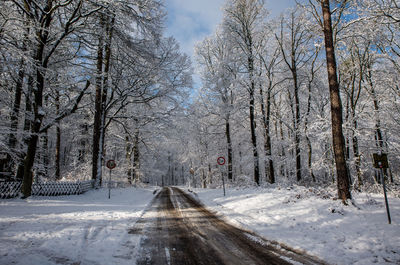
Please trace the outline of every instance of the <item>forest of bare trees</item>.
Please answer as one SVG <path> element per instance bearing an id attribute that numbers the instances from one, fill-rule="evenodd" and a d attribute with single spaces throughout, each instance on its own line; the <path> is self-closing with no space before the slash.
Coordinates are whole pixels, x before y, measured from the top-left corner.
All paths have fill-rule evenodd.
<path id="1" fill-rule="evenodd" d="M 2 93 L 1 104 L 1 150 L 6 156 L 1 165 L 4 177 L 23 180 L 22 192 L 25 197 L 30 195 L 32 182 L 68 178 L 91 178 L 97 181 L 94 185 L 102 185 L 102 165 L 106 156 L 124 161 L 125 176 L 129 182 L 140 181 L 139 156 L 142 143 L 146 143 L 147 131 L 152 131 L 152 137 L 157 137 L 157 131 L 151 127 L 166 122 L 180 106 L 191 83 L 191 67 L 188 57 L 181 54 L 175 39 L 163 37 L 164 10 L 161 1 L 62 1 L 54 0 L 44 1 L 2 1 L 0 21 L 1 78 L 0 83 Z M 149 152 L 155 148 L 148 146 Z"/>
<path id="2" fill-rule="evenodd" d="M 307 185 L 338 185 L 338 197 L 344 201 L 351 198 L 351 189 L 362 190 L 365 185 L 369 186 L 381 182 L 377 171 L 373 168 L 372 153 L 388 153 L 390 169 L 385 172 L 387 180 L 393 183 L 398 176 L 398 167 L 399 97 L 398 79 L 399 71 L 399 32 L 398 21 L 400 9 L 396 1 L 365 0 L 355 1 L 338 1 L 320 0 L 298 1 L 297 6 L 276 17 L 270 17 L 264 0 L 232 0 L 226 4 L 222 23 L 216 33 L 197 45 L 197 57 L 203 82 L 194 112 L 205 131 L 193 139 L 202 139 L 191 144 L 200 150 L 203 157 L 197 165 L 197 169 L 215 168 L 215 154 L 220 153 L 231 157 L 232 178 L 238 182 L 297 183 Z M 198 174 L 207 178 L 207 183 L 212 184 L 214 173 L 210 169 L 207 175 Z"/>
<path id="3" fill-rule="evenodd" d="M 297 183 L 303 185 L 338 185 L 338 199 L 345 201 L 351 198 L 351 190 L 362 190 L 380 182 L 379 173 L 373 166 L 372 153 L 388 153 L 390 168 L 384 172 L 390 183 L 398 182 L 400 142 L 400 7 L 396 0 L 316 0 L 298 1 L 297 5 L 278 16 L 271 16 L 264 0 L 228 0 L 224 5 L 222 22 L 214 33 L 196 45 L 193 66 L 188 56 L 180 52 L 178 43 L 173 37 L 164 37 L 165 9 L 162 0 L 49 0 L 45 1 L 23 0 L 5 0 L 0 3 L 0 154 L 0 170 L 2 180 L 23 180 L 22 194 L 30 197 L 32 181 L 94 179 L 96 186 L 102 185 L 104 160 L 116 159 L 118 178 L 130 184 L 141 182 L 162 185 L 176 185 L 187 184 L 208 187 L 218 186 L 221 180 L 216 158 L 226 156 L 226 178 L 237 185 L 256 185 L 280 183 Z M 201 85 L 197 90 L 192 87 L 192 71 L 201 76 Z"/>

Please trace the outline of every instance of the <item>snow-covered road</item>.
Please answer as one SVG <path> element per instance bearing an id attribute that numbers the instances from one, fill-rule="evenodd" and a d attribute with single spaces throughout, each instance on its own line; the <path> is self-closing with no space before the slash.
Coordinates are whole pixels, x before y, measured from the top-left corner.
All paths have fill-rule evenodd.
<path id="1" fill-rule="evenodd" d="M 213 265 L 233 265 L 252 264 L 256 265 L 275 264 L 285 265 L 294 264 L 325 264 L 315 258 L 293 252 L 290 248 L 285 249 L 259 237 L 253 233 L 239 229 L 223 221 L 203 207 L 197 202 L 177 188 L 164 188 L 158 194 L 151 206 L 131 232 L 143 235 L 137 264 L 142 265 L 154 264 L 161 265 L 192 265 L 200 264 Z"/>

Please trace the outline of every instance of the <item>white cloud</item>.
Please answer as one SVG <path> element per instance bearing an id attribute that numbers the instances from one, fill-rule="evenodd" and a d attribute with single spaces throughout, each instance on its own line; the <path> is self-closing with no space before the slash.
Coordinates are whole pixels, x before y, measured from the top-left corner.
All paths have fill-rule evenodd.
<path id="1" fill-rule="evenodd" d="M 165 4 L 167 9 L 167 27 L 166 36 L 173 36 L 179 43 L 182 51 L 191 57 L 194 62 L 194 48 L 196 43 L 202 41 L 206 36 L 211 35 L 222 21 L 223 9 L 226 0 L 165 0 Z M 266 8 L 269 10 L 272 17 L 278 16 L 284 9 L 296 5 L 295 0 L 266 0 Z M 196 86 L 200 82 L 199 78 L 195 73 L 195 82 Z"/>
<path id="2" fill-rule="evenodd" d="M 182 51 L 192 56 L 195 43 L 201 40 L 206 36 L 211 34 L 216 28 L 221 21 L 222 17 L 222 11 L 221 9 L 225 0 L 166 0 L 165 4 L 168 12 L 167 29 L 166 34 L 174 36 L 180 43 Z"/>
<path id="3" fill-rule="evenodd" d="M 226 0 L 166 0 L 165 3 L 168 13 L 167 26 L 167 30 L 166 34 L 173 36 L 177 39 L 181 46 L 182 51 L 188 55 L 193 56 L 195 43 L 202 40 L 205 37 L 213 33 L 222 20 L 223 11 L 222 11 L 225 1 Z M 275 17 L 281 13 L 284 9 L 296 5 L 295 0 L 266 0 L 266 7 L 270 12 L 271 16 Z"/>

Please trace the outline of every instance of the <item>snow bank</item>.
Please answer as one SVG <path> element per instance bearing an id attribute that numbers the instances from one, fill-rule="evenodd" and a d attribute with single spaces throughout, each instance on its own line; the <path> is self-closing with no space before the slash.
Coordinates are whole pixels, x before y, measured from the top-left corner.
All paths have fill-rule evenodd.
<path id="1" fill-rule="evenodd" d="M 108 189 L 91 190 L 84 195 L 52 197 L 33 197 L 26 200 L 17 199 L 0 201 L 0 264 L 19 264 L 23 265 L 38 264 L 134 264 L 140 238 L 136 235 L 128 234 L 128 229 L 133 226 L 153 197 L 153 189 L 139 189 L 130 188 L 126 189 L 114 189 L 111 193 L 111 199 L 108 199 Z"/>
<path id="2" fill-rule="evenodd" d="M 400 198 L 389 197 L 389 202 L 392 218 L 392 224 L 388 225 L 383 196 L 378 194 L 354 193 L 355 206 L 344 206 L 338 201 L 333 199 L 335 191 L 296 186 L 288 188 L 271 187 L 265 188 L 227 189 L 227 197 L 222 197 L 222 190 L 209 190 L 195 189 L 196 194 L 208 208 L 217 212 L 233 223 L 255 232 L 269 240 L 277 241 L 296 249 L 303 250 L 332 264 L 357 264 L 361 265 L 374 264 L 400 264 Z"/>

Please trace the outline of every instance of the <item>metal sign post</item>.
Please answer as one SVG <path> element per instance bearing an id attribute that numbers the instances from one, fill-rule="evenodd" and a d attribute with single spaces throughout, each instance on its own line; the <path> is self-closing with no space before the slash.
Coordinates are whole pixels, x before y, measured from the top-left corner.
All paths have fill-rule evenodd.
<path id="1" fill-rule="evenodd" d="M 225 185 L 224 178 L 223 169 L 222 171 L 222 166 L 225 165 L 225 158 L 221 156 L 217 158 L 217 163 L 220 167 L 220 171 L 223 185 L 223 195 L 226 196 Z"/>
<path id="2" fill-rule="evenodd" d="M 380 169 L 382 183 L 383 185 L 384 194 L 386 210 L 387 211 L 388 223 L 391 224 L 391 219 L 389 207 L 386 190 L 385 182 L 384 167 L 385 169 L 389 167 L 388 165 L 387 154 L 379 153 L 375 153 L 373 154 L 374 162 L 374 167 Z"/>
<path id="3" fill-rule="evenodd" d="M 387 196 L 386 188 L 385 183 L 385 179 L 383 169 L 381 166 L 380 171 L 381 171 L 381 175 L 383 186 L 385 202 L 387 214 L 388 219 L 388 223 L 391 224 L 391 219 L 389 206 Z"/>
<path id="4" fill-rule="evenodd" d="M 108 197 L 110 200 L 111 188 L 111 176 L 112 168 L 113 170 L 116 166 L 116 164 L 114 160 L 108 160 L 106 164 L 107 168 L 109 168 L 109 185 L 108 183 L 109 189 Z"/>

